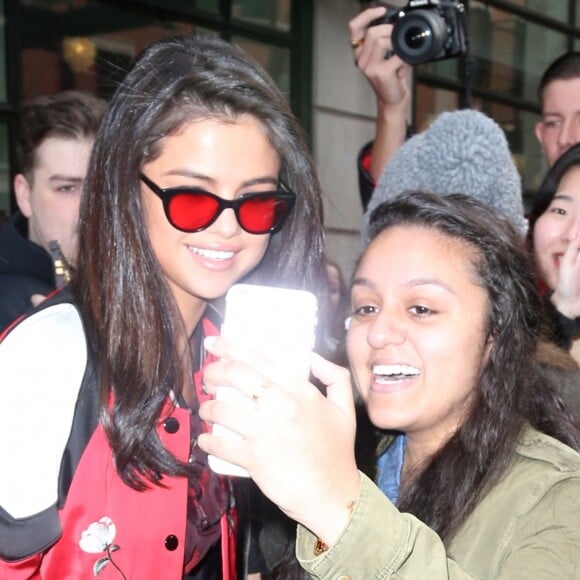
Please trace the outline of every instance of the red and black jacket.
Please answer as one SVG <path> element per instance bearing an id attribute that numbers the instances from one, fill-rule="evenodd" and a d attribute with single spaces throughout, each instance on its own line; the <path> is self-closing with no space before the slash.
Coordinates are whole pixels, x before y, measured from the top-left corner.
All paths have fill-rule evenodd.
<path id="1" fill-rule="evenodd" d="M 96 366 L 87 342 L 80 314 L 66 289 L 51 297 L 36 310 L 15 323 L 0 338 L 0 462 L 2 469 L 0 488 L 0 578 L 89 579 L 127 578 L 181 578 L 183 574 L 188 487 L 187 478 L 163 476 L 163 486 L 153 485 L 141 493 L 126 485 L 116 472 L 111 448 L 99 419 L 99 397 Z M 231 504 L 221 521 L 221 556 L 216 570 L 215 558 L 208 558 L 205 571 L 202 564 L 188 578 L 218 578 L 236 580 L 236 513 Z M 159 438 L 169 451 L 182 461 L 187 461 L 191 446 L 189 409 L 175 407 L 168 399 L 164 415 L 157 428 Z M 205 335 L 217 334 L 216 323 L 205 317 L 202 322 Z M 201 371 L 195 375 L 201 397 Z"/>

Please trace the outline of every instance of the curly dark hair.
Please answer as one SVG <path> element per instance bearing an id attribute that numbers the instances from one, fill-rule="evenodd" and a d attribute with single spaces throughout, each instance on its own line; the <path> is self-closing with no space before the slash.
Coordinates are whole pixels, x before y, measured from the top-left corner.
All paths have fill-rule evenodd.
<path id="1" fill-rule="evenodd" d="M 154 42 L 141 54 L 112 98 L 92 151 L 80 213 L 79 264 L 71 286 L 83 315 L 90 343 L 99 366 L 101 390 L 101 417 L 113 450 L 117 470 L 125 482 L 138 490 L 158 480 L 161 474 L 188 475 L 191 468 L 175 459 L 161 444 L 155 429 L 170 391 L 182 392 L 186 363 L 175 338 L 183 334 L 183 323 L 150 244 L 141 201 L 139 176 L 143 165 L 159 156 L 163 139 L 176 133 L 187 124 L 199 120 L 215 119 L 231 122 L 246 114 L 257 120 L 281 160 L 280 181 L 297 194 L 296 206 L 281 230 L 271 236 L 266 255 L 250 277 L 250 281 L 310 289 L 318 295 L 324 255 L 321 194 L 318 179 L 300 127 L 282 93 L 262 68 L 235 45 L 211 36 L 177 36 Z M 108 409 L 111 392 L 115 396 L 112 410 Z"/>
<path id="2" fill-rule="evenodd" d="M 412 513 L 429 526 L 447 543 L 494 483 L 500 479 L 514 458 L 514 449 L 523 430 L 529 425 L 576 449 L 580 449 L 580 433 L 556 389 L 541 373 L 535 354 L 543 325 L 542 302 L 538 291 L 530 256 L 522 236 L 516 232 L 510 222 L 493 209 L 466 195 L 456 194 L 443 197 L 423 192 L 410 192 L 376 208 L 371 217 L 370 226 L 371 241 L 386 229 L 395 226 L 418 226 L 435 230 L 443 235 L 463 243 L 473 249 L 473 266 L 480 285 L 487 291 L 488 301 L 486 339 L 493 336 L 493 345 L 477 381 L 475 402 L 460 428 L 430 460 L 419 475 L 403 490 L 396 506 L 402 511 Z M 394 436 L 388 433 L 378 448 L 381 453 Z"/>

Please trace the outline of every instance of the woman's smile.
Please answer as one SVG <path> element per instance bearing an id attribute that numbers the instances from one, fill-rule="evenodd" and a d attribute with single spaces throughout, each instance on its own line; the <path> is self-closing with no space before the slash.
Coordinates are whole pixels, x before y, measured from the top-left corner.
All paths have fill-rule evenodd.
<path id="1" fill-rule="evenodd" d="M 378 364 L 372 366 L 373 381 L 371 385 L 371 390 L 378 393 L 382 392 L 387 393 L 412 387 L 413 382 L 420 374 L 420 370 L 416 367 L 404 364 Z"/>
<path id="2" fill-rule="evenodd" d="M 160 188 L 180 188 L 202 190 L 225 200 L 237 200 L 249 193 L 259 193 L 277 188 L 280 165 L 279 156 L 266 137 L 258 121 L 248 116 L 231 121 L 207 120 L 191 123 L 178 133 L 167 137 L 163 141 L 160 155 L 143 167 L 143 174 Z M 242 229 L 232 208 L 225 208 L 212 223 L 199 231 L 185 232 L 174 227 L 167 218 L 162 201 L 146 183 L 141 187 L 151 244 L 183 316 L 187 319 L 208 301 L 223 296 L 230 286 L 244 277 L 258 265 L 267 250 L 270 234 L 253 234 Z M 184 213 L 194 209 L 183 208 Z"/>

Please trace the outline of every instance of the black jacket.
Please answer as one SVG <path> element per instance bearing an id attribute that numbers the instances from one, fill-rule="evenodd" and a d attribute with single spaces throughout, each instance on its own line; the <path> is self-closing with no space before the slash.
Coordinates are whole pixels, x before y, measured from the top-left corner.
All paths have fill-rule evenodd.
<path id="1" fill-rule="evenodd" d="M 15 213 L 0 230 L 0 334 L 11 322 L 33 307 L 29 298 L 35 293 L 46 294 L 55 289 L 56 283 L 53 262 L 48 252 L 27 238 L 27 220 L 21 213 Z"/>

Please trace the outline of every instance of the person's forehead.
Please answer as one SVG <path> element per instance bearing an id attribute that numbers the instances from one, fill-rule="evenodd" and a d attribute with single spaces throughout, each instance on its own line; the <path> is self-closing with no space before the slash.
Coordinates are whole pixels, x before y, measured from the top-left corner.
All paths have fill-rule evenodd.
<path id="1" fill-rule="evenodd" d="M 557 189 L 558 191 L 569 190 L 576 192 L 580 192 L 580 165 L 573 165 L 568 168 L 561 178 Z"/>
<path id="2" fill-rule="evenodd" d="M 36 161 L 35 166 L 57 166 L 72 167 L 85 166 L 88 161 L 88 157 L 94 141 L 90 138 L 70 138 L 55 136 L 50 136 L 44 140 L 37 148 L 35 158 Z"/>
<path id="3" fill-rule="evenodd" d="M 93 142 L 93 138 L 85 137 L 70 137 L 58 135 L 49 135 L 38 144 L 37 150 L 47 150 L 69 148 L 84 147 L 88 145 L 92 146 Z"/>
<path id="4" fill-rule="evenodd" d="M 580 77 L 569 79 L 562 79 L 554 80 L 546 86 L 543 92 L 543 114 L 563 114 L 571 112 L 580 112 Z"/>

